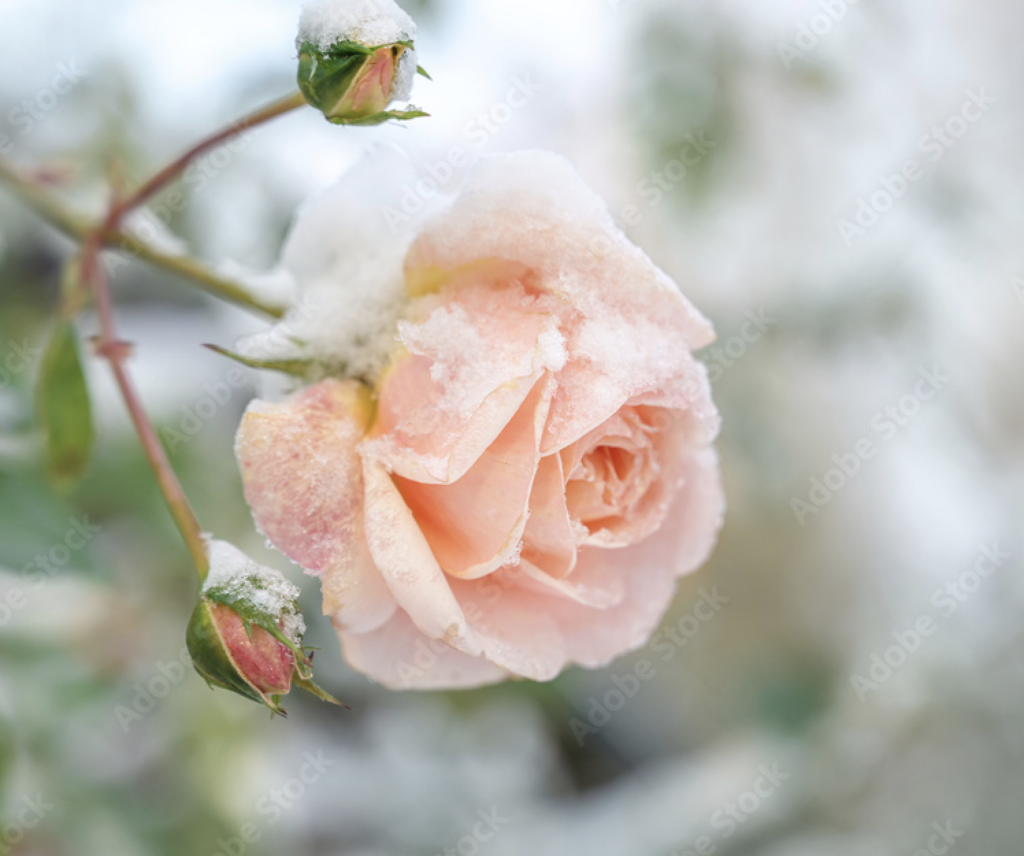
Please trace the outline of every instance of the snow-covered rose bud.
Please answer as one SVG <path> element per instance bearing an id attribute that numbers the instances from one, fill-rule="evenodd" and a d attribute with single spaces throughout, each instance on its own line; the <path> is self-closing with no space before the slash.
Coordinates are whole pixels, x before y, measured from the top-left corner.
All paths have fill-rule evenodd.
<path id="1" fill-rule="evenodd" d="M 226 542 L 210 539 L 208 543 L 210 570 L 186 633 L 188 649 L 196 670 L 212 685 L 227 689 L 264 704 L 276 713 L 284 714 L 279 698 L 288 693 L 294 683 L 326 701 L 337 702 L 312 682 L 311 664 L 300 646 L 305 627 L 296 603 L 300 591 L 274 570 L 260 565 Z"/>
<path id="2" fill-rule="evenodd" d="M 316 0 L 304 6 L 297 42 L 299 57 L 298 84 L 306 100 L 322 112 L 329 121 L 338 124 L 374 125 L 392 119 L 409 119 L 426 115 L 419 110 L 388 111 L 390 103 L 408 101 L 417 69 L 413 41 L 417 25 L 391 0 Z"/>
<path id="3" fill-rule="evenodd" d="M 288 694 L 291 687 L 291 680 L 295 665 L 295 654 L 261 627 L 250 625 L 247 629 L 243 618 L 229 607 L 203 600 L 195 608 L 188 630 L 188 642 L 197 669 L 208 681 L 259 701 L 265 701 L 268 696 Z"/>

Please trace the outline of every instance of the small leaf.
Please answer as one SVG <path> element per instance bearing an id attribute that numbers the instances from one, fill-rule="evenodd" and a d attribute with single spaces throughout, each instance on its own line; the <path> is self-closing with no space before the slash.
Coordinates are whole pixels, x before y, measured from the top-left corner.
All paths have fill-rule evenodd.
<path id="1" fill-rule="evenodd" d="M 48 475 L 56 487 L 63 490 L 70 488 L 80 479 L 86 469 L 94 440 L 90 398 L 81 362 L 77 333 L 70 320 L 60 318 L 43 355 L 37 387 L 37 401 L 39 421 L 46 438 L 47 464 Z"/>
<path id="2" fill-rule="evenodd" d="M 418 65 L 417 68 L 417 73 L 427 79 L 432 81 L 433 79 L 429 74 L 423 67 Z"/>

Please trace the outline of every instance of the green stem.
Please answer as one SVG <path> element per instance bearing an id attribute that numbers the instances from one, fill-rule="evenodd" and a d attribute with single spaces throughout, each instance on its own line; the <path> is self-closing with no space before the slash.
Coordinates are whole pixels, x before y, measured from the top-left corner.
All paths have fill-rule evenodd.
<path id="1" fill-rule="evenodd" d="M 107 247 L 119 250 L 131 257 L 140 259 L 191 281 L 207 293 L 245 308 L 256 310 L 273 318 L 280 318 L 284 315 L 285 307 L 254 295 L 244 285 L 225 278 L 215 273 L 190 256 L 162 253 L 136 237 L 120 232 L 108 233 L 103 241 Z"/>
<path id="2" fill-rule="evenodd" d="M 93 226 L 88 219 L 74 212 L 41 187 L 38 183 L 25 176 L 8 162 L 0 157 L 0 179 L 9 184 L 22 200 L 32 208 L 44 219 L 69 236 L 83 241 Z"/>
<path id="3" fill-rule="evenodd" d="M 191 257 L 160 252 L 137 237 L 119 230 L 105 230 L 102 245 L 120 251 L 189 280 L 211 295 L 275 318 L 284 315 L 284 307 L 250 294 L 244 285 L 215 273 Z M 74 240 L 84 242 L 89 235 L 99 230 L 99 224 L 74 210 L 0 158 L 0 179 L 8 184 L 22 200 L 47 222 Z"/>

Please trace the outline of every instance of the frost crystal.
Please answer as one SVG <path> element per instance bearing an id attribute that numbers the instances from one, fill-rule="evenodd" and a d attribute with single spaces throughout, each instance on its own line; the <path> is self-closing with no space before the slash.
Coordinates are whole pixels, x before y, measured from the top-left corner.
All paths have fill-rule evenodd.
<path id="1" fill-rule="evenodd" d="M 395 78 L 392 85 L 391 95 L 392 101 L 407 102 L 411 96 L 417 72 L 417 65 L 416 52 L 411 49 L 404 52 L 400 58 Z"/>
<path id="2" fill-rule="evenodd" d="M 257 563 L 228 542 L 207 537 L 210 570 L 203 586 L 204 594 L 212 593 L 229 596 L 230 600 L 243 600 L 261 620 L 274 625 L 281 623 L 284 635 L 298 646 L 306 629 L 303 618 L 299 613 L 296 602 L 300 594 L 299 588 L 284 578 L 280 572 Z"/>
<path id="3" fill-rule="evenodd" d="M 390 44 L 415 39 L 417 27 L 413 20 L 391 0 L 310 0 L 303 8 L 300 19 L 298 43 L 308 42 L 323 50 L 341 41 L 353 41 L 368 47 Z"/>
<path id="4" fill-rule="evenodd" d="M 438 194 L 426 200 L 416 196 L 417 213 L 409 214 L 402 206 L 420 177 L 408 157 L 396 149 L 382 147 L 363 161 L 361 168 L 348 173 L 338 184 L 304 204 L 285 246 L 283 262 L 300 287 L 298 301 L 281 322 L 265 331 L 242 338 L 235 346 L 242 355 L 258 359 L 312 359 L 326 375 L 374 378 L 386 367 L 390 354 L 398 347 L 396 328 L 409 302 L 402 262 L 424 217 L 444 204 L 445 197 Z"/>

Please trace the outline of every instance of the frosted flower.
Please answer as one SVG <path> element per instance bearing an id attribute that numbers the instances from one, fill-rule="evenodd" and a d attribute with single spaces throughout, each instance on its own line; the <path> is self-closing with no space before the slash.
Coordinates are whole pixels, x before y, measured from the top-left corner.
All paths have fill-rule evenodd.
<path id="1" fill-rule="evenodd" d="M 418 68 L 413 47 L 416 27 L 412 19 L 391 0 L 315 0 L 305 6 L 301 15 L 297 45 L 299 56 L 298 84 L 307 101 L 321 111 L 329 121 L 339 124 L 373 125 L 392 119 L 407 119 L 427 115 L 413 108 L 406 111 L 391 111 L 387 109 L 392 103 L 408 101 Z"/>
<path id="2" fill-rule="evenodd" d="M 400 165 L 381 157 L 302 212 L 284 255 L 308 301 L 286 319 L 288 352 L 337 367 L 336 374 L 278 403 L 252 402 L 239 429 L 236 446 L 248 504 L 271 542 L 322 582 L 325 613 L 331 616 L 350 664 L 388 687 L 470 687 L 515 676 L 547 681 L 571 663 L 595 667 L 646 643 L 667 607 L 678 579 L 706 560 L 721 522 L 724 507 L 714 442 L 719 422 L 704 368 L 690 353 L 714 340 L 711 326 L 660 270 L 616 229 L 607 211 L 565 160 L 545 152 L 484 157 L 455 198 L 420 206 L 416 214 L 397 216 L 395 204 L 413 183 Z"/>
<path id="3" fill-rule="evenodd" d="M 195 668 L 210 684 L 225 688 L 264 704 L 276 713 L 284 714 L 279 698 L 290 691 L 293 681 L 324 700 L 336 701 L 312 683 L 311 664 L 301 648 L 305 625 L 296 603 L 300 591 L 277 571 L 258 564 L 229 543 L 209 538 L 207 542 L 210 569 L 186 634 L 187 645 Z"/>

